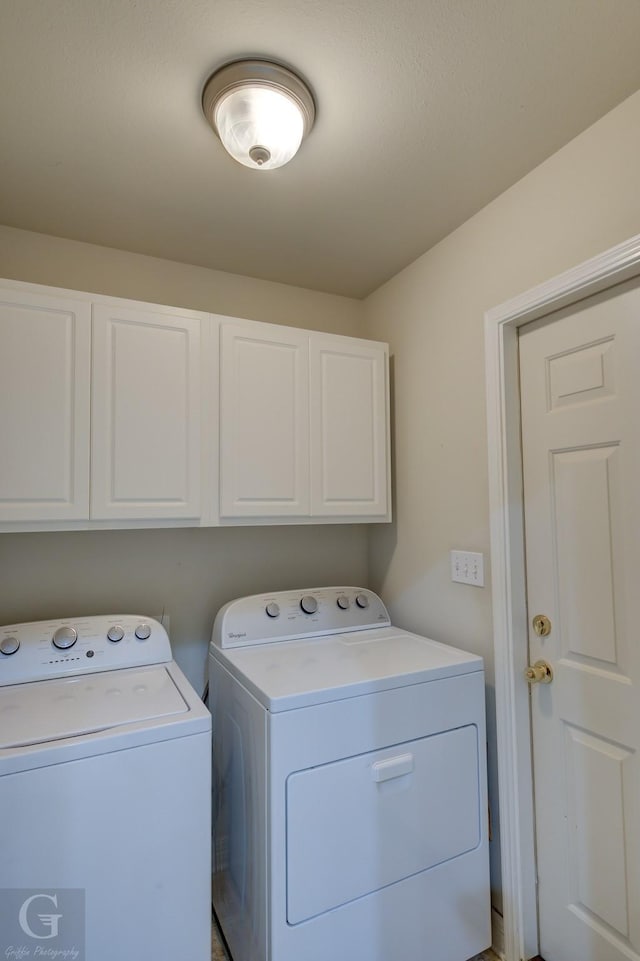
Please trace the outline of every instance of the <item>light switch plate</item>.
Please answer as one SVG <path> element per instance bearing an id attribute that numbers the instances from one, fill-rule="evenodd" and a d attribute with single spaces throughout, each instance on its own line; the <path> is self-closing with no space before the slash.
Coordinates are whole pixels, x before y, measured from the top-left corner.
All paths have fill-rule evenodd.
<path id="1" fill-rule="evenodd" d="M 451 550 L 451 577 L 453 581 L 466 584 L 470 584 L 477 587 L 484 587 L 484 557 L 482 553 Z"/>

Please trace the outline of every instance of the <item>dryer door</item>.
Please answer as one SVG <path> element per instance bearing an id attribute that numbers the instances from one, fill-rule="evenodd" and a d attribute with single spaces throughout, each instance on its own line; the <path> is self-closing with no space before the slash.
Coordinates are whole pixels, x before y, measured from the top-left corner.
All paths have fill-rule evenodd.
<path id="1" fill-rule="evenodd" d="M 474 724 L 391 747 L 294 773 L 287 780 L 287 920 L 292 926 L 472 850 L 481 842 L 479 794 L 478 731 Z"/>

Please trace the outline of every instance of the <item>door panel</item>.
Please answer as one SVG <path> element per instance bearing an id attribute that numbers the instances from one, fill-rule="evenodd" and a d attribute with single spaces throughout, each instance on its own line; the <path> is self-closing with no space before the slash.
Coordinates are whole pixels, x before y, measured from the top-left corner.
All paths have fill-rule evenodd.
<path id="1" fill-rule="evenodd" d="M 599 918 L 624 936 L 629 934 L 627 901 L 625 857 L 624 803 L 623 786 L 631 753 L 626 749 L 567 725 L 565 732 L 565 754 L 567 762 L 568 806 L 574 812 L 575 829 L 571 865 L 570 889 L 575 903 L 594 920 Z M 605 830 L 602 818 L 603 812 L 607 812 L 609 820 Z"/>
<path id="2" fill-rule="evenodd" d="M 529 636 L 530 662 L 543 658 L 552 664 L 555 676 L 551 685 L 536 685 L 531 689 L 541 955 L 554 961 L 628 961 L 640 958 L 640 840 L 638 828 L 640 803 L 640 656 L 636 624 L 640 623 L 640 597 L 635 566 L 640 530 L 640 481 L 637 415 L 640 403 L 640 289 L 630 283 L 521 329 L 520 358 L 528 604 L 530 618 L 544 612 L 553 624 L 549 637 Z"/>
<path id="3" fill-rule="evenodd" d="M 613 568 L 611 549 L 612 523 L 612 507 L 611 490 L 615 489 L 619 449 L 614 446 L 575 451 L 564 451 L 553 454 L 552 468 L 555 494 L 555 523 L 558 558 L 560 621 L 565 627 L 566 652 L 601 661 L 616 662 L 616 630 L 614 609 Z"/>

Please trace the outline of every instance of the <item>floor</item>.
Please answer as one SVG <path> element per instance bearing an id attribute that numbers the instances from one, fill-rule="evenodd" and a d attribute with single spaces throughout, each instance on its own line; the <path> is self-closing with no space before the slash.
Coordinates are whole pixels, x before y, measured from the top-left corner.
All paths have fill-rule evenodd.
<path id="1" fill-rule="evenodd" d="M 229 961 L 229 956 L 227 954 L 220 938 L 217 926 L 214 921 L 212 928 L 212 961 Z M 497 955 L 495 955 L 493 951 L 489 950 L 475 957 L 469 961 L 498 961 Z"/>
<path id="2" fill-rule="evenodd" d="M 228 955 L 226 952 L 219 935 L 219 930 L 215 921 L 215 919 L 212 924 L 212 961 L 228 961 Z"/>

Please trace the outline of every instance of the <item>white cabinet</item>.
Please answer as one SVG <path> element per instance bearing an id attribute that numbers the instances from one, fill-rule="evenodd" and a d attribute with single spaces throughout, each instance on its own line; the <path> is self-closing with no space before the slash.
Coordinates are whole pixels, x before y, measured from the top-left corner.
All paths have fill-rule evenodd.
<path id="1" fill-rule="evenodd" d="M 307 515 L 309 510 L 308 364 L 308 334 L 300 330 L 259 323 L 242 325 L 222 323 L 220 330 L 220 512 L 223 517 L 290 516 Z"/>
<path id="2" fill-rule="evenodd" d="M 347 337 L 320 334 L 292 328 L 241 321 L 220 325 L 220 515 L 222 519 L 295 517 L 388 519 L 389 515 L 388 492 L 388 355 L 386 345 Z"/>
<path id="3" fill-rule="evenodd" d="M 387 345 L 338 336 L 332 336 L 313 333 L 310 339 L 311 514 L 315 516 L 374 516 L 387 514 L 388 481 L 387 432 Z"/>
<path id="4" fill-rule="evenodd" d="M 200 318 L 190 314 L 149 312 L 122 306 L 98 305 L 93 306 L 93 352 L 91 444 L 92 458 L 91 515 L 93 519 L 198 518 L 200 514 Z"/>
<path id="5" fill-rule="evenodd" d="M 376 342 L 16 282 L 7 280 L 0 286 L 0 530 L 29 530 L 233 524 L 382 521 L 390 519 L 388 346 Z"/>
<path id="6" fill-rule="evenodd" d="M 71 520 L 88 516 L 89 488 L 89 444 L 90 304 L 64 297 L 7 287 L 0 290 L 0 520 L 8 522 Z"/>

